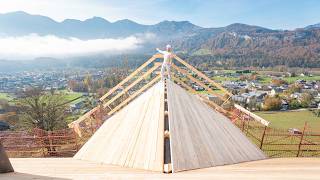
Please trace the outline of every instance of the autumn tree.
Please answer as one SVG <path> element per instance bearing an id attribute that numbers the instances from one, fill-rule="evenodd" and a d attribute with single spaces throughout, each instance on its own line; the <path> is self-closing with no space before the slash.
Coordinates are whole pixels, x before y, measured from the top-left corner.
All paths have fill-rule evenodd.
<path id="1" fill-rule="evenodd" d="M 271 83 L 274 85 L 279 86 L 286 84 L 288 83 L 284 80 L 282 79 L 272 79 Z"/>
<path id="2" fill-rule="evenodd" d="M 307 93 L 303 93 L 301 99 L 301 107 L 305 108 L 309 107 L 310 104 L 313 98 L 311 94 Z"/>
<path id="3" fill-rule="evenodd" d="M 88 91 L 89 94 L 91 92 L 93 88 L 92 89 L 93 83 L 92 77 L 89 73 L 88 76 L 87 74 L 83 81 L 84 84 Z"/>
<path id="4" fill-rule="evenodd" d="M 281 101 L 280 97 L 276 96 L 272 97 L 271 96 L 267 96 L 264 101 L 264 104 L 263 109 L 266 110 L 272 110 L 270 111 L 276 110 L 280 110 L 281 108 Z"/>

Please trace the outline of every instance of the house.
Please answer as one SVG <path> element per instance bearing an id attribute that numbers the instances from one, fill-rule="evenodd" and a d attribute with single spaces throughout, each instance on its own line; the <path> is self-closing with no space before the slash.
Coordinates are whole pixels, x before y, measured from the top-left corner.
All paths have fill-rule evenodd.
<path id="1" fill-rule="evenodd" d="M 202 87 L 197 85 L 193 85 L 193 89 L 195 89 L 197 91 L 202 91 L 206 89 Z"/>
<path id="2" fill-rule="evenodd" d="M 289 109 L 289 103 L 285 100 L 281 100 L 281 109 L 279 110 L 284 111 L 285 111 Z"/>
<path id="3" fill-rule="evenodd" d="M 70 104 L 71 113 L 72 112 L 79 110 L 83 107 L 84 103 L 83 101 L 78 101 L 72 104 Z"/>
<path id="4" fill-rule="evenodd" d="M 283 92 L 284 90 L 284 88 L 278 87 L 274 88 L 268 93 L 268 94 L 273 97 L 278 94 Z"/>
<path id="5" fill-rule="evenodd" d="M 232 100 L 240 104 L 246 106 L 244 107 L 248 107 L 253 110 L 257 108 L 257 106 L 260 106 L 263 102 L 264 97 L 268 94 L 267 93 L 266 91 L 256 91 L 254 92 L 244 93 L 240 95 L 236 95 L 231 98 Z"/>
<path id="6" fill-rule="evenodd" d="M 300 99 L 302 97 L 302 93 L 294 92 L 296 93 L 291 94 L 290 97 L 296 99 Z"/>
<path id="7" fill-rule="evenodd" d="M 10 125 L 6 122 L 2 121 L 0 121 L 0 131 L 10 130 L 8 129 L 10 129 Z"/>

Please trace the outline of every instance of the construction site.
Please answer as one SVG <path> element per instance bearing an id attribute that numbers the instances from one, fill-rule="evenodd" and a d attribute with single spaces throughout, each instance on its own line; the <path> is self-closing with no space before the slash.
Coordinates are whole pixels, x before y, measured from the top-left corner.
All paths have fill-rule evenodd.
<path id="1" fill-rule="evenodd" d="M 6 131 L 0 133 L 1 144 L 0 153 L 0 179 L 132 179 L 148 179 L 171 178 L 184 179 L 188 178 L 199 179 L 319 179 L 320 171 L 320 132 L 313 132 L 308 129 L 308 123 L 304 127 L 302 133 L 296 134 L 280 129 L 269 128 L 269 122 L 231 101 L 233 94 L 221 85 L 198 70 L 176 55 L 173 55 L 173 61 L 171 67 L 171 79 L 161 77 L 160 70 L 162 63 L 163 55 L 155 54 L 127 77 L 100 98 L 99 105 L 68 125 L 70 128 L 56 131 L 44 131 L 37 128 L 30 132 L 18 131 L 14 132 Z M 208 98 L 201 94 L 196 94 L 190 83 L 194 83 L 206 90 L 213 98 Z"/>

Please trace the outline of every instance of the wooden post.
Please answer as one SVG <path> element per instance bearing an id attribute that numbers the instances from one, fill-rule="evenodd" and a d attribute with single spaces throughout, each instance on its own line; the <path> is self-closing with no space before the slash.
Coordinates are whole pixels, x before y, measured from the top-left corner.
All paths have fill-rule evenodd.
<path id="1" fill-rule="evenodd" d="M 35 128 L 34 127 L 33 132 L 34 138 L 36 139 L 37 145 L 41 146 L 42 154 L 43 158 L 44 157 L 46 156 L 45 149 L 46 148 L 45 143 L 43 132 Z"/>
<path id="2" fill-rule="evenodd" d="M 92 120 L 93 121 L 92 119 L 94 118 L 90 117 L 90 123 L 91 135 L 95 134 L 94 133 L 93 124 Z"/>
<path id="3" fill-rule="evenodd" d="M 307 122 L 305 122 L 304 128 L 302 133 L 301 136 L 298 148 L 298 152 L 296 157 L 299 157 L 301 149 L 301 147 L 304 135 L 307 124 Z"/>
<path id="4" fill-rule="evenodd" d="M 244 132 L 245 126 L 245 121 L 242 117 L 242 132 Z"/>
<path id="5" fill-rule="evenodd" d="M 265 136 L 267 128 L 267 126 L 264 126 L 264 130 L 262 136 L 260 146 L 261 151 L 262 149 L 262 148 L 264 141 Z"/>
<path id="6" fill-rule="evenodd" d="M 75 131 L 72 131 L 74 135 L 75 141 L 76 152 L 78 152 L 79 148 L 78 144 L 77 133 L 76 135 Z"/>
<path id="7" fill-rule="evenodd" d="M 247 124 L 246 134 L 247 136 L 249 129 L 250 121 L 251 120 L 247 119 L 248 123 Z"/>

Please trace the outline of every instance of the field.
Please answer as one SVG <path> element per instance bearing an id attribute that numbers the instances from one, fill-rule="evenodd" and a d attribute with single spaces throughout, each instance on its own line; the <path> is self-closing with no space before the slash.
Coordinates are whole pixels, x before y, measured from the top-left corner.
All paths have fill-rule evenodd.
<path id="1" fill-rule="evenodd" d="M 286 77 L 281 78 L 290 84 L 291 84 L 297 81 L 298 80 L 315 81 L 320 81 L 320 76 L 316 75 L 318 76 L 305 76 L 287 77 Z M 213 80 L 222 81 L 236 81 L 240 80 L 240 77 L 222 76 L 216 76 L 212 77 Z M 266 84 L 271 83 L 272 77 L 263 74 L 259 74 L 259 82 L 263 84 Z M 249 75 L 251 74 L 246 74 Z M 234 73 L 233 71 L 232 73 Z"/>
<path id="2" fill-rule="evenodd" d="M 65 90 L 61 90 L 58 92 L 65 94 L 65 99 L 68 101 L 75 99 L 82 96 L 82 93 L 77 92 L 73 92 Z"/>
<path id="3" fill-rule="evenodd" d="M 295 77 L 288 77 L 282 78 L 290 84 L 291 83 L 293 83 L 298 80 L 314 81 L 320 81 L 320 76 L 311 76 L 313 77 L 305 76 L 299 76 Z"/>
<path id="4" fill-rule="evenodd" d="M 302 110 L 300 111 L 296 111 L 276 112 L 270 112 L 272 111 L 266 112 L 268 111 L 262 112 L 256 112 L 254 113 L 265 119 L 271 122 L 270 126 L 274 128 L 288 129 L 289 128 L 297 128 L 301 130 L 303 129 L 305 121 L 306 122 L 308 123 L 308 130 L 311 130 L 320 132 L 320 117 L 316 117 L 311 111 L 306 110 Z"/>
<path id="5" fill-rule="evenodd" d="M 4 99 L 8 101 L 9 101 L 13 99 L 13 97 L 6 93 L 0 93 L 0 99 Z"/>
<path id="6" fill-rule="evenodd" d="M 202 90 L 204 91 L 196 91 L 196 94 L 211 94 L 206 90 Z M 214 90 L 212 91 L 218 94 L 224 94 L 224 92 L 222 90 L 218 89 L 216 90 Z"/>

